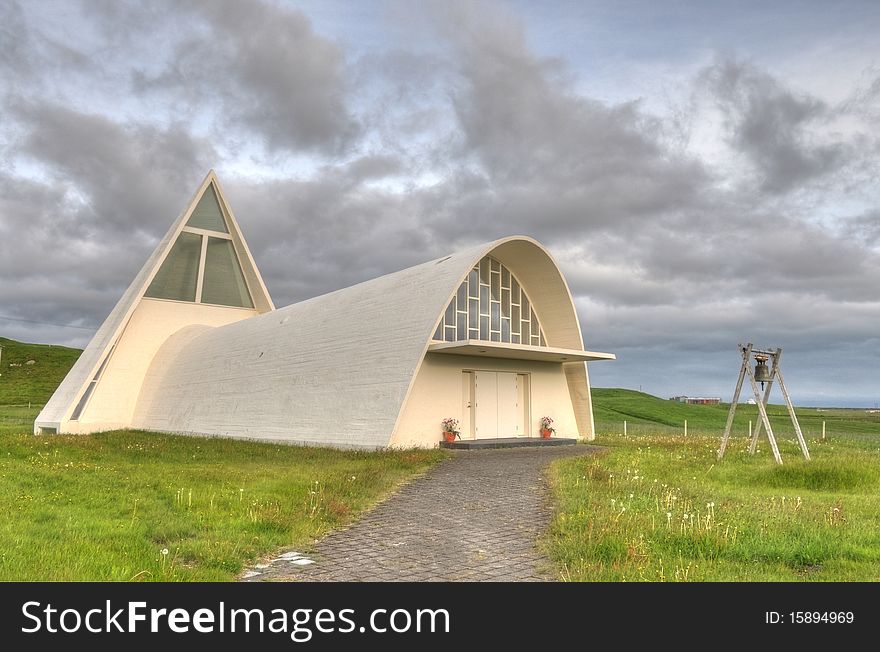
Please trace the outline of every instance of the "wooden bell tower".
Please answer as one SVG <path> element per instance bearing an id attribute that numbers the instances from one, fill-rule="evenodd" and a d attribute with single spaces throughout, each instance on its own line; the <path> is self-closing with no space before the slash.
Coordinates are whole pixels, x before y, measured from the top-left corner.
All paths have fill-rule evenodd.
<path id="1" fill-rule="evenodd" d="M 774 381 L 778 379 L 781 391 L 805 459 L 810 460 L 810 455 L 780 369 L 781 348 L 765 350 L 755 349 L 751 343 L 739 346 L 742 356 L 742 364 L 728 416 L 718 455 L 719 460 L 723 458 L 729 439 L 744 379 L 748 376 L 761 419 L 757 423 L 750 442 L 749 453 L 754 455 L 762 426 L 766 431 L 775 460 L 779 464 L 783 463 L 769 419 L 766 408 Z M 751 367 L 751 360 L 754 356 L 756 363 L 754 374 Z M 759 394 L 758 383 L 760 381 L 763 391 L 763 397 Z M 766 365 L 767 361 L 772 362 L 769 371 Z"/>

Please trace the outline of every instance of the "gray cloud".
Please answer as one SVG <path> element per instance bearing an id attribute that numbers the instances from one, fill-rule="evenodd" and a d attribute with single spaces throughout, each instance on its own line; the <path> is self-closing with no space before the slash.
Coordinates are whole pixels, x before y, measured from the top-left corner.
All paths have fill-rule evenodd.
<path id="1" fill-rule="evenodd" d="M 219 102 L 223 128 L 235 130 L 246 127 L 259 136 L 269 150 L 318 150 L 340 151 L 357 135 L 359 127 L 347 108 L 343 52 L 340 47 L 314 32 L 307 17 L 297 11 L 262 2 L 245 3 L 235 0 L 170 2 L 170 11 L 182 11 L 191 29 L 175 46 L 171 62 L 163 72 L 154 76 L 142 70 L 134 70 L 133 81 L 135 91 L 147 94 L 163 91 L 190 104 L 195 111 Z"/>
<path id="2" fill-rule="evenodd" d="M 747 155 L 754 166 L 761 190 L 772 193 L 786 192 L 839 169 L 846 161 L 848 144 L 840 141 L 827 143 L 817 142 L 812 129 L 820 125 L 830 117 L 831 111 L 827 104 L 815 98 L 786 88 L 771 76 L 749 64 L 727 59 L 703 71 L 702 80 L 713 95 L 725 119 L 731 144 Z"/>

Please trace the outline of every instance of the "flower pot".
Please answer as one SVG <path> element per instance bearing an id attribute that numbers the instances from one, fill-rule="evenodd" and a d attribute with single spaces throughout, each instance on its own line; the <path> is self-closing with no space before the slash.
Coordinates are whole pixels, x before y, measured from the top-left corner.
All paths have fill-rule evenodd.
<path id="1" fill-rule="evenodd" d="M 552 433 L 549 429 L 542 429 L 541 432 L 541 437 L 544 438 L 550 438 Z"/>
<path id="2" fill-rule="evenodd" d="M 444 440 L 445 442 L 450 443 L 454 442 L 456 437 L 456 436 L 454 432 L 444 432 L 443 434 Z"/>

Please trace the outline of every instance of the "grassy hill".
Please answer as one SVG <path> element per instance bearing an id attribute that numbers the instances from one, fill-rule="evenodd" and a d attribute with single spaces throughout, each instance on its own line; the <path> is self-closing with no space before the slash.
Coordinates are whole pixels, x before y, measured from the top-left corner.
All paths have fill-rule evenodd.
<path id="1" fill-rule="evenodd" d="M 0 337 L 0 344 L 3 348 L 0 364 L 0 405 L 44 404 L 81 354 L 81 350 L 61 346 L 51 345 L 27 344 Z"/>
<path id="2" fill-rule="evenodd" d="M 596 426 L 598 433 L 622 431 L 622 421 L 627 420 L 628 432 L 635 433 L 650 430 L 655 433 L 660 429 L 682 430 L 687 419 L 689 432 L 709 434 L 723 432 L 729 408 L 728 402 L 717 405 L 688 405 L 660 398 L 637 391 L 621 389 L 594 388 L 592 391 Z M 868 414 L 865 410 L 859 409 L 796 407 L 799 423 L 806 436 L 820 436 L 824 420 L 828 433 L 855 435 L 880 435 L 880 414 Z M 770 404 L 768 411 L 774 431 L 784 435 L 793 432 L 786 408 L 782 405 Z M 747 432 L 749 420 L 755 425 L 759 419 L 757 406 L 745 404 L 738 406 L 734 428 L 734 432 Z"/>

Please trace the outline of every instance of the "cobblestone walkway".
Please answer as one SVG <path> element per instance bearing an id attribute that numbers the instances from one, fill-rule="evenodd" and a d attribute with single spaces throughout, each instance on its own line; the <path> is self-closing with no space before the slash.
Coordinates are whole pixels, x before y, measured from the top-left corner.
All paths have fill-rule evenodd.
<path id="1" fill-rule="evenodd" d="M 547 525 L 551 513 L 543 471 L 549 462 L 562 457 L 590 454 L 598 448 L 577 444 L 573 446 L 460 452 L 431 469 L 425 476 L 413 481 L 351 526 L 334 532 L 316 544 L 314 551 L 289 551 L 244 573 L 243 581 L 544 581 L 555 579 L 547 561 L 535 547 L 537 538 Z"/>

